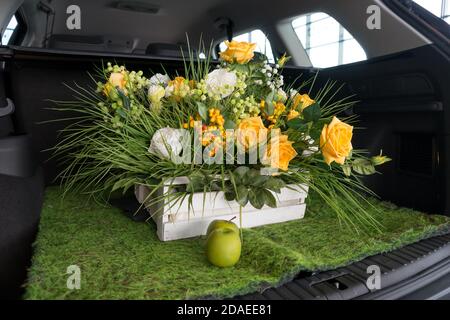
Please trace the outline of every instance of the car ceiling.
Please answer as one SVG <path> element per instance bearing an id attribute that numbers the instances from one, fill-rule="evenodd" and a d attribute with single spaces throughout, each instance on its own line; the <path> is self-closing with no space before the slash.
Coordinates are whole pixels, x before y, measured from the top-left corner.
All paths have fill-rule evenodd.
<path id="1" fill-rule="evenodd" d="M 120 38 L 133 41 L 133 49 L 145 49 L 148 44 L 161 42 L 174 44 L 186 42 L 186 32 L 190 37 L 190 41 L 195 45 L 201 34 L 206 41 L 225 39 L 225 32 L 214 25 L 214 21 L 220 17 L 230 18 L 234 22 L 235 34 L 252 29 L 261 29 L 267 33 L 272 43 L 279 49 L 283 42 L 283 32 L 276 28 L 283 23 L 289 23 L 291 19 L 304 13 L 325 12 L 336 18 L 360 43 L 365 49 L 368 57 L 372 57 L 417 47 L 430 42 L 394 15 L 378 0 L 279 0 L 275 1 L 250 0 L 94 0 L 42 0 L 49 3 L 56 11 L 53 34 L 61 34 L 83 36 L 102 36 Z M 30 29 L 35 33 L 28 40 L 28 45 L 38 47 L 42 44 L 46 15 L 42 12 L 37 12 L 36 7 L 39 0 L 15 0 L 15 2 L 24 2 L 23 9 L 27 17 Z M 365 26 L 367 17 L 366 8 L 373 3 L 379 4 L 384 9 L 382 18 L 383 28 L 377 31 L 368 30 Z M 67 6 L 77 4 L 81 10 L 81 30 L 68 30 L 66 26 Z M 119 4 L 137 4 L 138 6 L 143 4 L 157 9 L 156 13 L 146 13 L 114 8 Z"/>

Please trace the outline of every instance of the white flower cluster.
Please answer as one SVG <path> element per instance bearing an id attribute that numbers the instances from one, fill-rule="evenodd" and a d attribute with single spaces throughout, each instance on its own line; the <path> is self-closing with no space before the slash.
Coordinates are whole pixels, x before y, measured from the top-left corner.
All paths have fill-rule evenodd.
<path id="1" fill-rule="evenodd" d="M 265 63 L 260 71 L 263 75 L 263 79 L 259 79 L 255 80 L 255 84 L 260 85 L 267 85 L 270 89 L 275 90 L 279 89 L 280 88 L 284 85 L 284 82 L 283 75 L 280 74 L 280 67 L 277 63 L 273 66 L 267 63 Z"/>

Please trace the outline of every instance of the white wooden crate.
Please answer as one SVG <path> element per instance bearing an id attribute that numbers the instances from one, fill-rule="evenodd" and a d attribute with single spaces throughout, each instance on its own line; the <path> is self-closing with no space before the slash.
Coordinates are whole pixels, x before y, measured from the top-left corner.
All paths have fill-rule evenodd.
<path id="1" fill-rule="evenodd" d="M 169 180 L 149 197 L 151 190 L 145 186 L 139 185 L 135 186 L 135 195 L 140 204 L 147 202 L 146 207 L 153 219 L 157 225 L 157 233 L 160 240 L 167 241 L 205 235 L 210 222 L 217 219 L 230 220 L 234 218 L 233 222 L 242 227 L 247 228 L 294 220 L 303 218 L 306 208 L 305 200 L 308 193 L 308 187 L 304 185 L 291 185 L 287 188 L 283 188 L 280 193 L 273 193 L 277 200 L 277 208 L 272 208 L 265 206 L 261 209 L 256 209 L 249 204 L 242 208 L 242 222 L 240 221 L 239 204 L 235 201 L 226 201 L 223 192 L 194 193 L 192 201 L 192 205 L 189 209 L 187 196 L 183 201 L 178 201 L 175 205 L 167 200 L 154 201 L 155 197 L 160 197 L 170 191 L 170 186 L 187 184 L 188 179 L 183 177 Z"/>

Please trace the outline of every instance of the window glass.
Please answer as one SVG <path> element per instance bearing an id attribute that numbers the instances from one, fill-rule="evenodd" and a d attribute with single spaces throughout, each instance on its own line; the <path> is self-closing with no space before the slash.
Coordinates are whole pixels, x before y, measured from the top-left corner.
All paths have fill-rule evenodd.
<path id="1" fill-rule="evenodd" d="M 269 62 L 274 63 L 274 58 L 272 49 L 269 41 L 265 35 L 261 30 L 257 29 L 247 33 L 241 34 L 232 38 L 234 39 L 232 40 L 256 43 L 257 45 L 256 51 L 265 54 L 268 58 Z M 223 41 L 219 46 L 221 51 L 226 50 L 226 46 Z"/>
<path id="2" fill-rule="evenodd" d="M 450 6 L 450 0 L 414 0 L 414 2 L 415 2 L 430 12 L 439 17 L 450 23 L 450 9 L 449 4 Z"/>
<path id="3" fill-rule="evenodd" d="M 306 51 L 314 67 L 324 68 L 364 60 L 366 59 L 366 55 L 363 49 L 347 30 L 342 27 L 335 19 L 324 13 L 312 13 L 297 18 L 292 21 L 292 25 L 299 39 Z"/>
<path id="4" fill-rule="evenodd" d="M 339 56 L 339 43 L 333 43 L 325 45 L 311 48 L 307 51 L 310 57 L 313 66 L 317 66 L 323 68 L 335 66 L 339 64 L 338 58 Z"/>
<path id="5" fill-rule="evenodd" d="M 4 32 L 1 39 L 1 44 L 3 45 L 7 45 L 9 42 L 18 24 L 17 20 L 16 19 L 14 15 L 11 19 Z"/>
<path id="6" fill-rule="evenodd" d="M 366 55 L 364 51 L 359 44 L 355 39 L 348 39 L 343 42 L 343 47 L 342 64 L 345 64 L 350 63 L 356 61 L 361 61 L 366 59 Z"/>

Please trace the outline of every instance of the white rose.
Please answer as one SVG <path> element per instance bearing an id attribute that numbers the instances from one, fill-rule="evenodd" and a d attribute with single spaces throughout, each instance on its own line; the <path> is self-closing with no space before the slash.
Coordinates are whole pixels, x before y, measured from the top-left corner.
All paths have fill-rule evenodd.
<path id="1" fill-rule="evenodd" d="M 167 128 L 162 128 L 156 131 L 152 138 L 148 151 L 150 153 L 156 155 L 161 158 L 170 159 L 172 155 L 178 156 L 183 148 L 181 141 L 183 134 L 183 130 L 166 127 Z"/>
<path id="2" fill-rule="evenodd" d="M 224 69 L 216 69 L 211 72 L 207 75 L 205 80 L 206 84 L 206 90 L 214 95 L 217 95 L 223 98 L 227 97 L 234 91 L 237 81 L 237 77 L 235 73 L 228 71 Z"/>
<path id="3" fill-rule="evenodd" d="M 170 77 L 166 74 L 164 74 L 158 73 L 154 75 L 149 79 L 150 85 L 161 85 L 165 87 L 169 83 L 170 79 Z"/>

